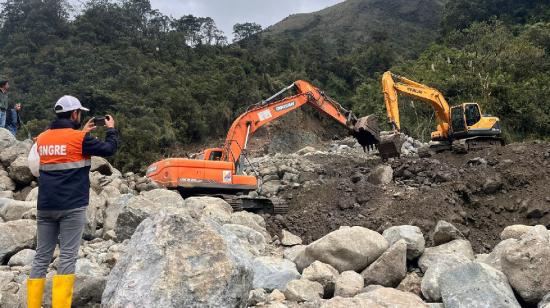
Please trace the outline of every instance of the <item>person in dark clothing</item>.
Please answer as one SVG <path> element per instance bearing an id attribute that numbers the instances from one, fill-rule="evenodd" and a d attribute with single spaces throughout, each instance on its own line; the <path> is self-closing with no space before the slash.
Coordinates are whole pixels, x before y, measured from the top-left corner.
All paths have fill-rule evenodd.
<path id="1" fill-rule="evenodd" d="M 86 123 L 83 129 L 79 131 L 82 111 L 87 111 L 76 97 L 64 96 L 58 100 L 54 109 L 58 118 L 52 122 L 48 129 L 37 137 L 36 151 L 40 158 L 39 175 L 39 188 L 37 208 L 37 244 L 36 255 L 33 261 L 30 277 L 27 282 L 27 299 L 28 307 L 33 308 L 41 307 L 47 269 L 59 238 L 60 249 L 59 264 L 53 278 L 52 295 L 52 307 L 71 308 L 75 266 L 86 218 L 86 211 L 89 201 L 91 156 L 100 156 L 105 157 L 114 155 L 118 147 L 118 134 L 115 128 L 114 117 L 106 116 L 106 136 L 104 142 L 88 134 L 96 128 L 92 119 Z"/>
<path id="2" fill-rule="evenodd" d="M 7 111 L 6 115 L 5 128 L 9 130 L 14 136 L 16 136 L 18 128 L 20 127 L 21 123 L 19 115 L 19 113 L 21 109 L 21 104 L 17 104 L 12 108 L 8 108 Z"/>

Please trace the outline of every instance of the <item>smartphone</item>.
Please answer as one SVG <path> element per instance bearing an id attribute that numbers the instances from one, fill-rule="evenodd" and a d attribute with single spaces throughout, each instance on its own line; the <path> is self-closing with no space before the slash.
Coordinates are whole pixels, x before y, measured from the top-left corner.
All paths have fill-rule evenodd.
<path id="1" fill-rule="evenodd" d="M 100 116 L 102 117 L 94 117 L 94 126 L 98 127 L 105 126 L 106 124 L 106 120 L 104 116 Z"/>

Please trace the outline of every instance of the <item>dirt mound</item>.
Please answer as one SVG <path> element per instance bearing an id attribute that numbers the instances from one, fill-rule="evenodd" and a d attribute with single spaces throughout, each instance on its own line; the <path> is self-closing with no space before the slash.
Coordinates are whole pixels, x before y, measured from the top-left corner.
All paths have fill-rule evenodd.
<path id="1" fill-rule="evenodd" d="M 282 189 L 280 196 L 288 199 L 290 207 L 288 214 L 267 217 L 270 232 L 277 233 L 283 228 L 301 236 L 308 243 L 342 226 L 357 225 L 381 231 L 391 226 L 407 224 L 419 226 L 425 234 L 430 234 L 438 220 L 445 220 L 453 223 L 467 236 L 478 253 L 489 251 L 499 240 L 499 234 L 506 225 L 519 224 L 550 226 L 550 193 L 548 186 L 550 171 L 550 144 L 543 142 L 529 142 L 469 153 L 465 155 L 442 153 L 430 158 L 402 158 L 386 163 L 393 168 L 393 180 L 389 185 L 379 186 L 369 183 L 368 176 L 377 165 L 381 164 L 380 160 L 371 155 L 355 153 L 351 154 L 311 153 L 300 158 L 310 160 L 324 168 L 318 172 L 317 179 L 299 187 L 295 185 Z"/>

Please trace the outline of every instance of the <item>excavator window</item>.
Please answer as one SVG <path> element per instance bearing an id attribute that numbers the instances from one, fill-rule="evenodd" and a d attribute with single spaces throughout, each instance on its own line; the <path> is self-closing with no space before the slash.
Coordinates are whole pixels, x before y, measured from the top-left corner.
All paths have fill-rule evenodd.
<path id="1" fill-rule="evenodd" d="M 451 123 L 453 132 L 461 132 L 465 131 L 464 116 L 462 106 L 456 106 L 451 108 Z"/>
<path id="2" fill-rule="evenodd" d="M 217 161 L 221 160 L 222 154 L 222 152 L 220 151 L 214 151 L 210 153 L 210 158 L 209 156 L 208 160 Z"/>
<path id="3" fill-rule="evenodd" d="M 477 123 L 481 120 L 481 115 L 478 104 L 466 104 L 465 106 L 465 110 L 466 122 L 467 126 L 471 126 Z"/>

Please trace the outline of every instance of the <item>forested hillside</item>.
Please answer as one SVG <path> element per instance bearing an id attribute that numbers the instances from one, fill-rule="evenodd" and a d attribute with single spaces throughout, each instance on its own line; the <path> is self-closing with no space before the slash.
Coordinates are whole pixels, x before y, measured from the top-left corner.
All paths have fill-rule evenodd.
<path id="1" fill-rule="evenodd" d="M 549 1 L 474 0 L 456 0 L 442 7 L 440 1 L 370 0 L 350 0 L 315 14 L 293 16 L 263 33 L 255 24 L 242 24 L 235 27 L 239 41 L 230 44 L 211 18 L 190 16 L 172 19 L 152 9 L 148 0 L 124 0 L 116 3 L 103 0 L 90 0 L 82 12 L 74 13 L 64 0 L 8 0 L 3 4 L 0 16 L 0 75 L 12 80 L 12 99 L 24 103 L 23 118 L 34 135 L 44 128 L 52 117 L 51 107 L 59 96 L 69 93 L 79 97 L 96 114 L 113 113 L 118 120 L 123 140 L 122 152 L 115 159 L 115 164 L 126 170 L 137 170 L 162 156 L 170 155 L 181 146 L 223 137 L 232 120 L 244 106 L 257 102 L 297 79 L 309 80 L 361 115 L 377 112 L 383 115 L 383 103 L 379 87 L 379 74 L 388 69 L 437 87 L 454 103 L 466 100 L 479 101 L 487 112 L 500 116 L 509 138 L 546 137 L 550 134 L 550 86 L 548 50 L 550 46 Z M 415 135 L 427 135 L 431 111 L 419 104 L 402 104 L 406 126 Z"/>

